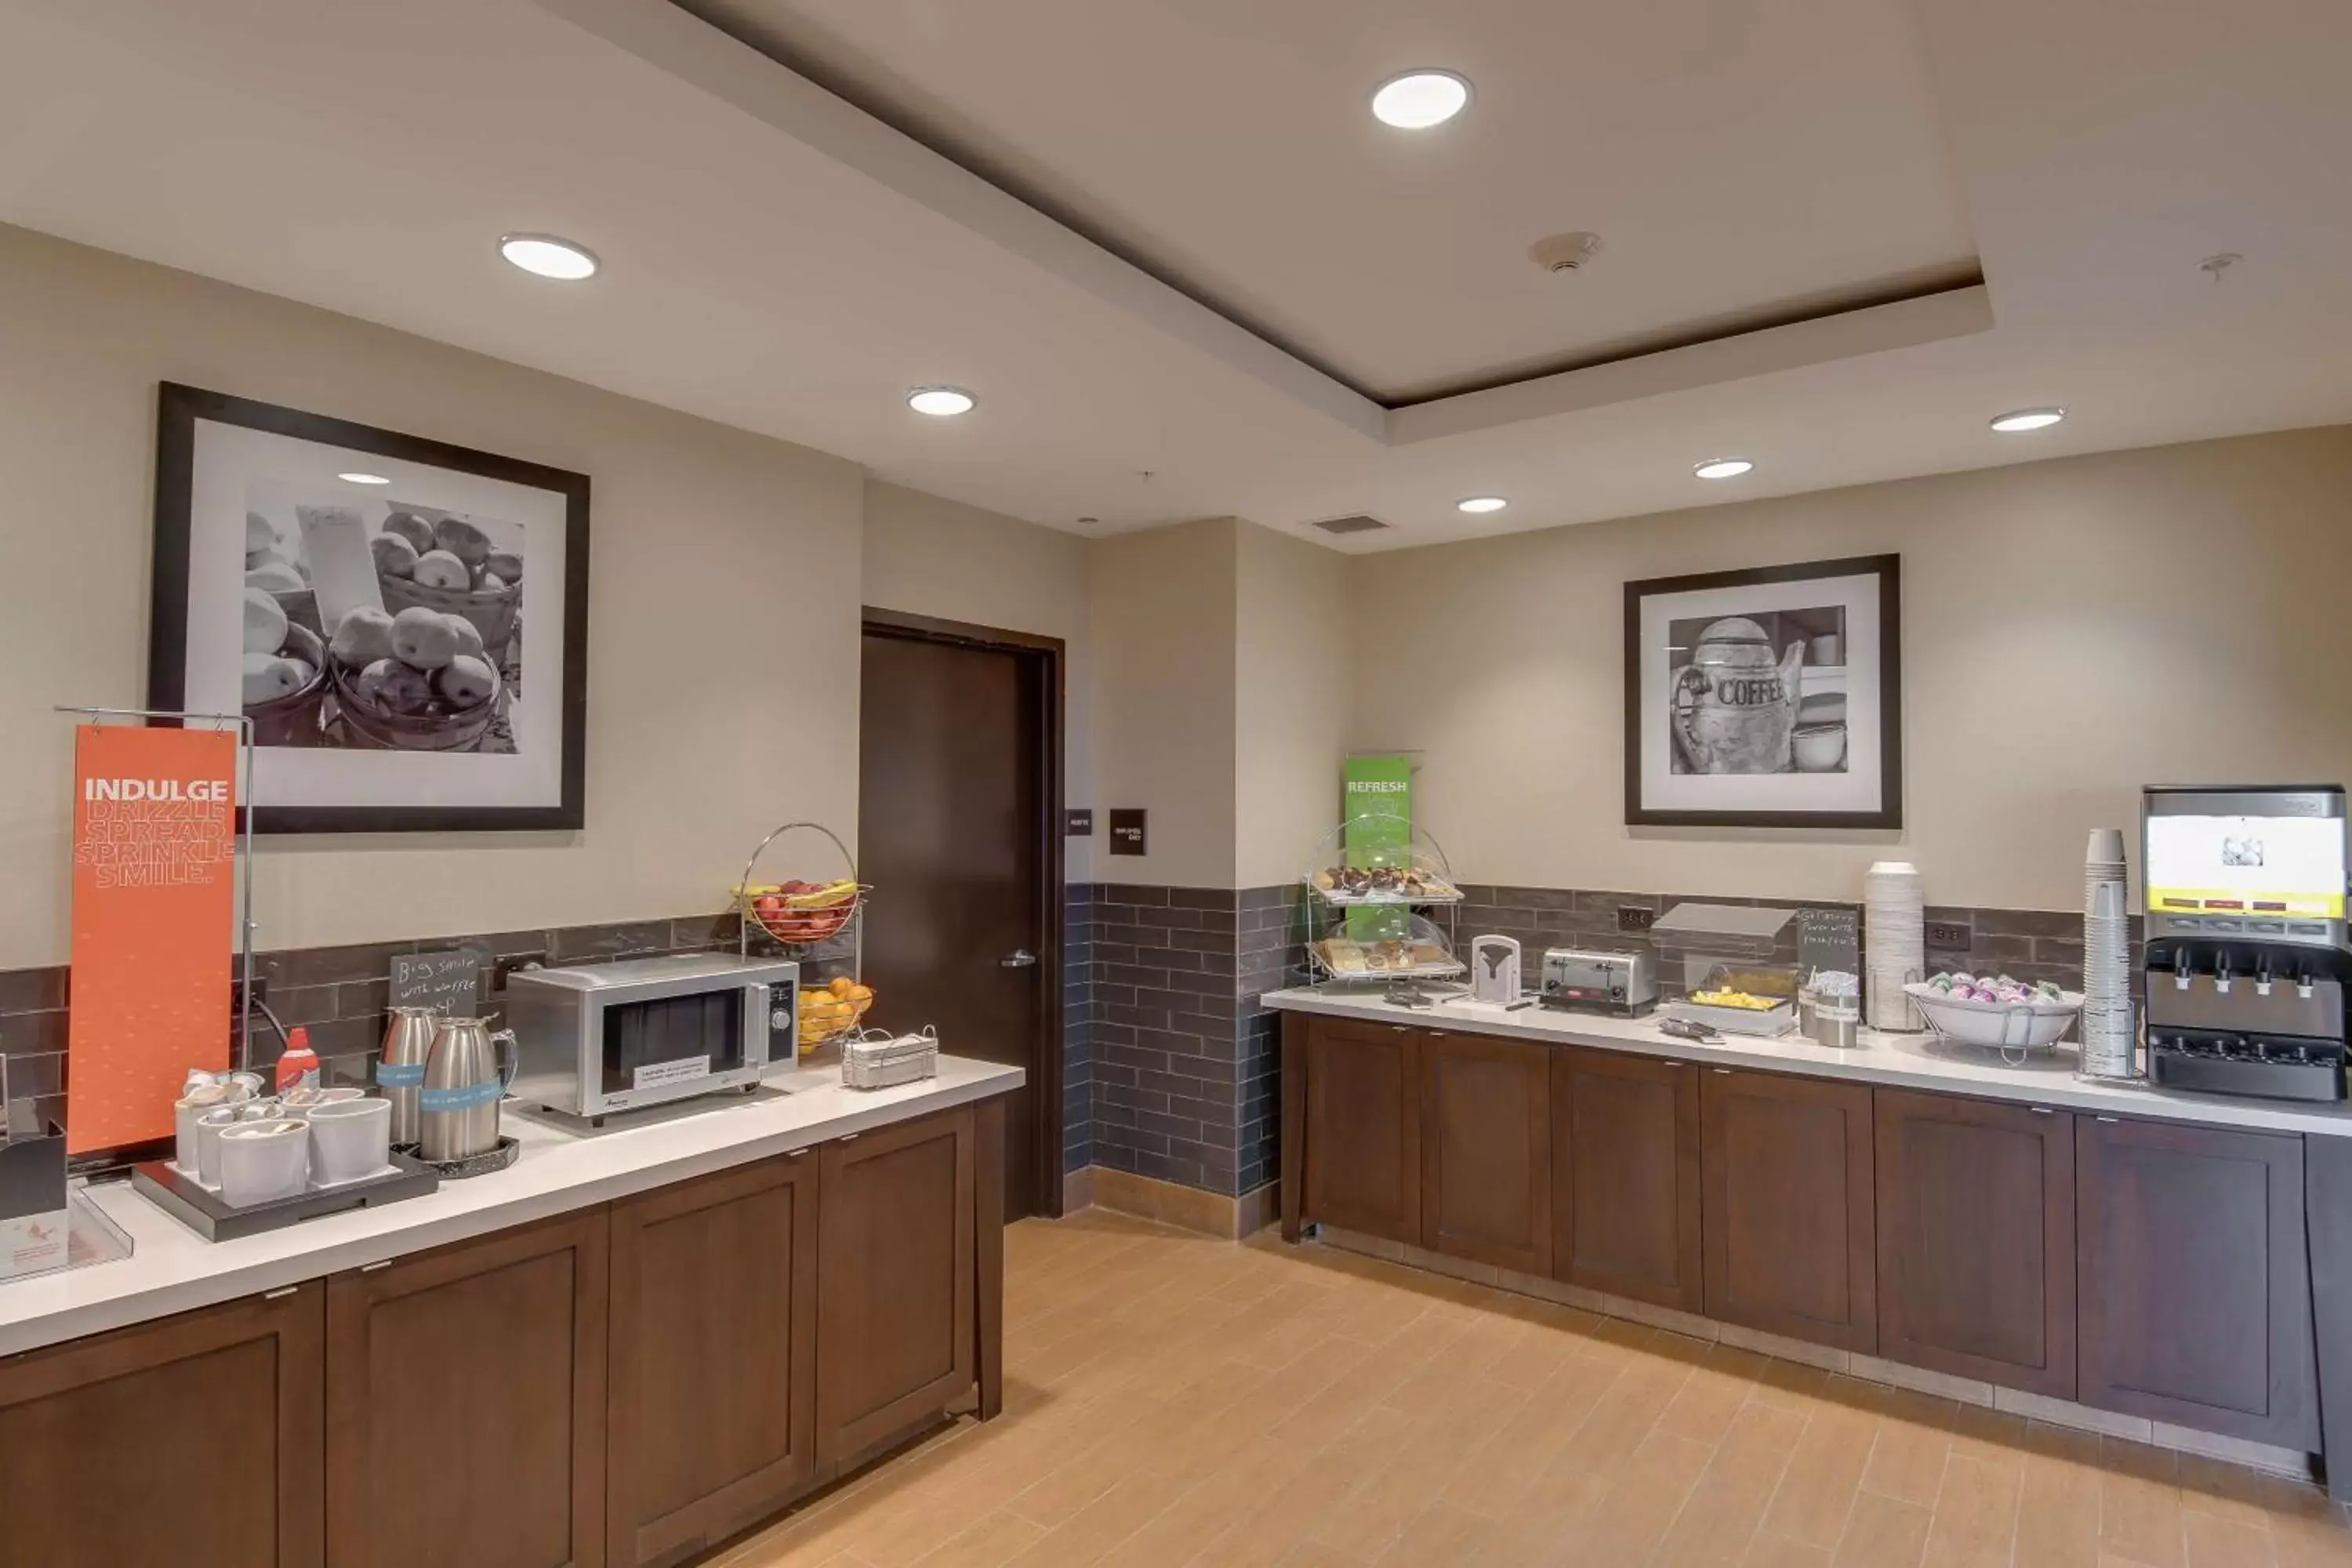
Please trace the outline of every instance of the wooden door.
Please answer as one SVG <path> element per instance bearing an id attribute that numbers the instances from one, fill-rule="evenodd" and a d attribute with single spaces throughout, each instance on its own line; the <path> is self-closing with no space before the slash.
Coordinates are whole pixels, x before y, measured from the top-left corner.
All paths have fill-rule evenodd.
<path id="1" fill-rule="evenodd" d="M 815 1422 L 818 1157 L 805 1150 L 622 1200 L 612 1207 L 607 1551 L 614 1568 L 678 1562 L 778 1510 L 808 1487 L 816 1476 Z"/>
<path id="2" fill-rule="evenodd" d="M 1710 1067 L 1704 1075 L 1702 1095 L 1703 1228 L 1706 1314 L 1729 1322 L 1853 1351 L 1875 1349 L 1875 1247 L 1871 1090 L 1863 1085 Z"/>
<path id="3" fill-rule="evenodd" d="M 983 644 L 870 611 L 862 659 L 859 847 L 861 878 L 879 889 L 865 914 L 864 971 L 878 994 L 871 1022 L 903 1031 L 933 1025 L 954 1054 L 1024 1068 L 1027 1081 L 1008 1099 L 1004 1159 L 1007 1219 L 1059 1212 L 1061 1127 L 1058 1043 L 1060 886 L 1058 814 L 1058 643 L 1031 647 Z"/>
<path id="4" fill-rule="evenodd" d="M 331 1278 L 328 1303 L 328 1542 L 331 1568 L 594 1568 L 604 1562 L 604 1420 L 606 1406 L 607 1212 L 602 1207 Z"/>
<path id="5" fill-rule="evenodd" d="M 0 1360 L 0 1563 L 124 1568 L 314 1568 L 323 1561 L 322 1397 L 323 1288 L 315 1282 Z"/>
<path id="6" fill-rule="evenodd" d="M 1418 1067 L 1420 1032 L 1407 1026 L 1367 1025 L 1318 1017 L 1308 1037 L 1305 1219 L 1417 1247 L 1422 1241 L 1421 1082 Z"/>
<path id="7" fill-rule="evenodd" d="M 2303 1139 L 2102 1117 L 2078 1120 L 2080 1400 L 2085 1404 L 2252 1440 L 2309 1450 L 2318 1447 L 2316 1379 L 2305 1218 Z"/>
<path id="8" fill-rule="evenodd" d="M 933 1417 L 972 1390 L 976 1380 L 975 1120 L 968 1107 L 855 1135 L 823 1145 L 819 1189 L 817 1451 L 821 1464 L 845 1462 Z"/>
<path id="9" fill-rule="evenodd" d="M 1433 1250 L 1535 1276 L 1549 1273 L 1552 1251 L 1549 1047 L 1486 1037 L 1440 1032 L 1423 1037 L 1419 1047 L 1422 1074 L 1422 1244 Z"/>
<path id="10" fill-rule="evenodd" d="M 1695 1313 L 1706 1310 L 1703 1284 L 1700 1071 L 1682 1062 L 1578 1047 L 1558 1047 L 1551 1059 L 1553 1273 L 1559 1279 L 1596 1290 Z"/>
<path id="11" fill-rule="evenodd" d="M 1874 1091 L 1879 1354 L 1911 1364 L 2067 1400 L 2075 1398 L 2075 1120 L 2068 1112 L 2004 1102 L 1882 1089 Z"/>

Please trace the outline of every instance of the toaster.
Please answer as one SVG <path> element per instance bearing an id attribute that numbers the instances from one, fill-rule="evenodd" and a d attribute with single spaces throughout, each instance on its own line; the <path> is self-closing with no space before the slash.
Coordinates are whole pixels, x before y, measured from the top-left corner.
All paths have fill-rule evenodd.
<path id="1" fill-rule="evenodd" d="M 1566 1008 L 1587 1008 L 1634 1015 L 1653 1005 L 1658 998 L 1653 958 L 1649 954 L 1552 948 L 1545 950 L 1542 961 L 1540 998 L 1546 1005 Z"/>

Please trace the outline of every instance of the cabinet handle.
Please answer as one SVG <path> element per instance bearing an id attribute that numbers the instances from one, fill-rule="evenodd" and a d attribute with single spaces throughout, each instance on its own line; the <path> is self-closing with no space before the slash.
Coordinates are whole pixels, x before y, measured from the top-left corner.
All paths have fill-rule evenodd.
<path id="1" fill-rule="evenodd" d="M 1405 1033 L 1410 1032 L 1412 1026 L 1402 1025 L 1391 1025 L 1392 1032 Z"/>
<path id="2" fill-rule="evenodd" d="M 2117 1124 L 2119 1119 L 2114 1116 L 2099 1115 L 2095 1119 L 2099 1122 L 2112 1124 Z"/>
<path id="3" fill-rule="evenodd" d="M 299 1292 L 299 1285 L 285 1287 L 264 1293 L 262 1300 L 268 1301 L 279 1300 L 293 1296 Z"/>
<path id="4" fill-rule="evenodd" d="M 1734 1069 L 1722 1067 L 1716 1067 L 1709 1069 L 1716 1074 L 1725 1076 L 1731 1076 Z"/>
<path id="5" fill-rule="evenodd" d="M 863 1134 L 854 1132 L 842 1137 L 837 1141 L 844 1144 L 855 1142 Z"/>
<path id="6" fill-rule="evenodd" d="M 384 1259 L 373 1262 L 362 1266 L 359 1271 L 362 1273 L 377 1271 L 391 1266 L 392 1259 Z"/>
<path id="7" fill-rule="evenodd" d="M 2032 1113 L 2048 1116 L 2055 1113 L 2053 1108 L 2036 1105 L 2029 1108 Z"/>
<path id="8" fill-rule="evenodd" d="M 1663 1064 L 1668 1068 L 1678 1068 L 1685 1067 L 1686 1063 L 1681 1060 L 1674 1059 L 1667 1059 Z"/>
<path id="9" fill-rule="evenodd" d="M 786 1157 L 791 1160 L 799 1160 L 804 1157 L 809 1151 L 805 1148 L 790 1151 Z"/>

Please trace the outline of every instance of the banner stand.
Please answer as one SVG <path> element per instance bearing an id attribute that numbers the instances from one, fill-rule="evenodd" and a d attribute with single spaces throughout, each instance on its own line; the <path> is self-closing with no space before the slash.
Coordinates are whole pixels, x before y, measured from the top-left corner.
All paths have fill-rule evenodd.
<path id="1" fill-rule="evenodd" d="M 248 1067 L 251 1058 L 251 1026 L 254 1006 L 254 942 L 252 855 L 252 777 L 255 745 L 253 720 L 244 713 L 216 713 L 174 710 L 55 705 L 54 712 L 79 717 L 100 726 L 110 721 L 135 721 L 143 724 L 164 720 L 181 728 L 197 724 L 235 729 L 237 738 L 237 799 L 236 805 L 236 863 L 238 891 L 236 934 L 240 965 L 238 1035 L 236 1066 Z"/>

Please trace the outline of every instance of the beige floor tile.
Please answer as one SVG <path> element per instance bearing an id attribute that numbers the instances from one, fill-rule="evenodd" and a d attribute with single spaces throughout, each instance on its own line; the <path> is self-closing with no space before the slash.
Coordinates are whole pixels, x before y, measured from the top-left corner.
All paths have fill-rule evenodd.
<path id="1" fill-rule="evenodd" d="M 917 1561 L 921 1568 L 999 1568 L 1045 1534 L 1044 1528 L 1007 1511 L 1001 1510 L 990 1513 Z"/>
<path id="2" fill-rule="evenodd" d="M 1147 1469 L 1136 1469 L 1060 1525 L 1045 1533 L 1008 1562 L 1008 1568 L 1081 1568 L 1095 1563 L 1145 1526 L 1175 1500 L 1183 1484 L 1174 1477 Z"/>
<path id="3" fill-rule="evenodd" d="M 1673 1525 L 1655 1560 L 1660 1568 L 1697 1568 L 1706 1564 L 1737 1564 L 1752 1539 L 1807 1423 L 1805 1415 L 1751 1402 L 1738 1412 Z"/>
<path id="4" fill-rule="evenodd" d="M 1927 1507 L 1864 1490 L 1858 1495 L 1834 1558 L 1835 1568 L 1916 1568 L 1925 1552 L 1933 1515 Z"/>
<path id="5" fill-rule="evenodd" d="M 1638 1446 L 1591 1517 L 1588 1528 L 1575 1535 L 1575 1549 L 1566 1561 L 1593 1564 L 1595 1568 L 1644 1563 L 1658 1550 L 1712 1455 L 1709 1447 L 1654 1428 Z"/>
<path id="6" fill-rule="evenodd" d="M 2269 1521 L 2273 1549 L 2281 1568 L 2352 1568 L 2352 1535 L 2340 1514 L 2331 1513 L 2318 1515 L 2294 1514 L 2273 1516 Z"/>
<path id="7" fill-rule="evenodd" d="M 1759 1533 L 1751 1542 L 1741 1563 L 1741 1568 L 1832 1568 L 1834 1555 L 1829 1549 L 1772 1534 Z"/>
<path id="8" fill-rule="evenodd" d="M 1882 1419 L 1878 1436 L 1862 1479 L 1863 1490 L 1932 1510 L 1942 1483 L 1946 1459 L 1952 1447 L 1951 1423 L 1952 1401 L 1900 1388 L 1888 1388 L 1881 1403 Z"/>
<path id="9" fill-rule="evenodd" d="M 1753 1353 L 1717 1344 L 1698 1359 L 1685 1382 L 1661 1414 L 1657 1429 L 1710 1446 L 1721 1441 L 1754 1388 L 1756 1357 Z"/>
<path id="10" fill-rule="evenodd" d="M 1944 1479 L 1933 1513 L 1929 1539 L 1949 1552 L 1994 1556 L 2006 1563 L 2012 1552 L 2017 1531 L 2023 1468 L 2021 1456 L 2013 1453 L 2003 1457 L 2008 1463 L 1956 1449 L 1948 1458 Z"/>
<path id="11" fill-rule="evenodd" d="M 2017 1568 L 2095 1568 L 2098 1559 L 2101 1509 L 2101 1480 L 2098 1467 L 2099 1440 L 2094 1434 L 2037 1426 L 2030 1430 L 2020 1501 L 2014 1560 Z"/>
<path id="12" fill-rule="evenodd" d="M 1478 1563 L 1483 1547 L 1496 1528 L 1493 1520 L 1440 1499 L 1414 1518 L 1387 1552 L 1373 1561 L 1385 1568 L 1449 1568 Z"/>
<path id="13" fill-rule="evenodd" d="M 2185 1562 L 2175 1456 L 2169 1451 L 2115 1439 L 2102 1439 L 2101 1550 L 2106 1555 L 2154 1568 L 2181 1568 Z"/>
<path id="14" fill-rule="evenodd" d="M 2266 1523 L 2259 1519 L 2251 1523 L 2202 1512 L 2184 1511 L 2181 1522 L 2187 1568 L 2274 1568 L 2275 1562 L 2271 1535 Z"/>
<path id="15" fill-rule="evenodd" d="M 1762 1531 L 1833 1551 L 1841 1539 L 1874 1442 L 1879 1420 L 1877 1415 L 1818 1399 L 1812 1402 L 1809 1423 L 1763 1520 Z"/>

